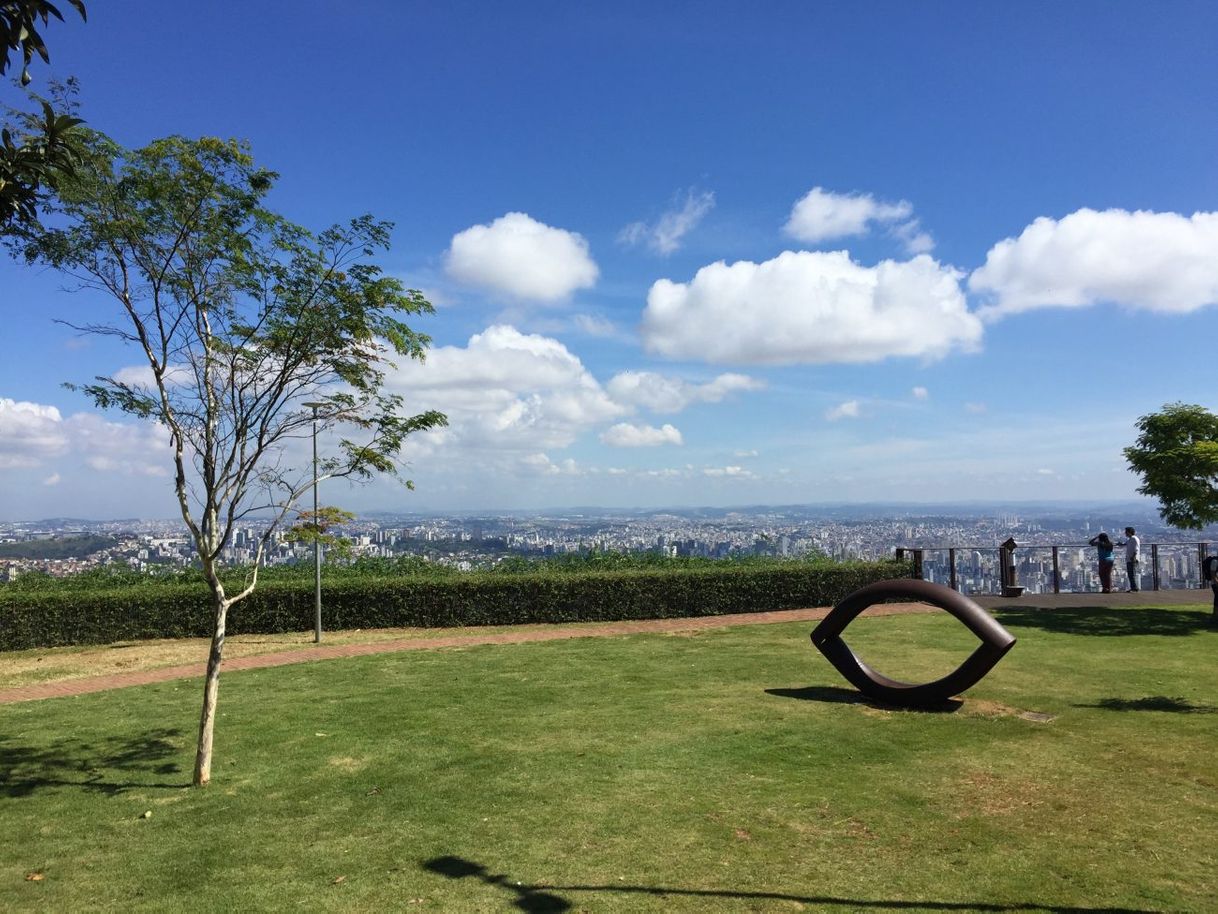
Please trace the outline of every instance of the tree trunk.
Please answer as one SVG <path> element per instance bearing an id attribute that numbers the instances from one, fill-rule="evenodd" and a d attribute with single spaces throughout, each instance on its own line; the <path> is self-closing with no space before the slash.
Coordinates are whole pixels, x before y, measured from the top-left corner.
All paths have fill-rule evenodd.
<path id="1" fill-rule="evenodd" d="M 226 615 L 230 604 L 225 596 L 223 587 L 218 580 L 211 580 L 215 625 L 209 655 L 205 680 L 204 694 L 193 780 L 194 786 L 205 786 L 210 782 L 214 731 L 220 671 L 225 637 Z"/>

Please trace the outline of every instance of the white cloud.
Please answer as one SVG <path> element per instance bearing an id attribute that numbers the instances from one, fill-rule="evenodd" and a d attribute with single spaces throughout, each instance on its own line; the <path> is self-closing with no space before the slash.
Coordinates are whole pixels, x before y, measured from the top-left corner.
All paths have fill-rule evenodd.
<path id="1" fill-rule="evenodd" d="M 927 388 L 923 386 L 916 386 L 912 388 L 911 393 L 914 399 L 923 401 L 929 399 L 929 392 Z"/>
<path id="2" fill-rule="evenodd" d="M 965 411 L 971 414 L 978 415 L 983 414 L 987 412 L 987 405 L 983 402 L 965 402 L 964 407 Z"/>
<path id="3" fill-rule="evenodd" d="M 111 375 L 115 381 L 131 387 L 155 389 L 155 378 L 149 365 L 125 366 Z M 193 380 L 193 376 L 188 365 L 172 365 L 165 371 L 165 379 L 167 386 L 173 386 L 186 384 Z"/>
<path id="4" fill-rule="evenodd" d="M 860 405 L 858 400 L 850 400 L 831 408 L 825 412 L 825 419 L 829 421 L 836 421 L 845 418 L 858 418 L 860 414 Z"/>
<path id="5" fill-rule="evenodd" d="M 856 363 L 877 361 L 892 356 L 942 357 L 954 348 L 973 349 L 981 342 L 983 324 L 969 311 L 959 285 L 960 273 L 924 254 L 903 262 L 887 260 L 868 268 L 853 262 L 846 252 L 785 252 L 767 262 L 715 263 L 700 269 L 689 284 L 662 279 L 652 285 L 643 317 L 642 336 L 647 349 L 665 356 L 734 364 Z"/>
<path id="6" fill-rule="evenodd" d="M 587 241 L 579 234 L 546 225 L 521 212 L 510 212 L 488 225 L 476 225 L 454 235 L 445 259 L 445 267 L 449 275 L 460 282 L 505 293 L 520 299 L 544 302 L 560 301 L 578 289 L 592 287 L 600 271 L 590 256 Z"/>
<path id="7" fill-rule="evenodd" d="M 739 459 L 745 459 L 756 458 L 759 456 L 759 452 L 754 449 L 749 450 L 738 450 L 732 455 Z"/>
<path id="8" fill-rule="evenodd" d="M 536 453 L 523 456 L 518 464 L 527 473 L 542 475 L 557 475 L 578 476 L 584 473 L 575 460 L 569 458 L 556 463 L 543 453 Z"/>
<path id="9" fill-rule="evenodd" d="M 0 398 L 0 469 L 39 466 L 44 459 L 57 456 L 68 450 L 69 440 L 60 411 L 55 407 L 31 402 Z"/>
<path id="10" fill-rule="evenodd" d="M 725 373 L 704 384 L 692 384 L 680 379 L 651 372 L 623 371 L 612 377 L 605 387 L 616 402 L 647 409 L 659 413 L 676 413 L 695 402 L 717 403 L 732 393 L 738 391 L 756 391 L 765 388 L 765 382 L 738 373 Z"/>
<path id="11" fill-rule="evenodd" d="M 426 441 L 456 448 L 465 447 L 535 451 L 539 448 L 567 447 L 584 428 L 624 416 L 630 409 L 613 401 L 579 359 L 557 340 L 536 334 L 525 334 L 508 325 L 495 325 L 471 337 L 466 347 L 444 346 L 430 350 L 425 364 L 407 360 L 386 379 L 391 388 L 408 396 L 411 404 L 447 413 L 451 428 L 410 438 L 416 453 Z"/>
<path id="12" fill-rule="evenodd" d="M 55 486 L 61 481 L 61 477 L 59 473 L 53 473 L 42 480 L 42 484 L 45 486 Z"/>
<path id="13" fill-rule="evenodd" d="M 67 455 L 79 455 L 87 466 L 100 471 L 144 475 L 167 475 L 170 452 L 168 438 L 162 427 L 149 423 L 113 423 L 96 414 L 78 413 L 65 419 L 55 406 L 0 398 L 0 468 L 35 467 Z M 59 479 L 56 473 L 43 482 L 51 486 L 50 478 Z"/>
<path id="14" fill-rule="evenodd" d="M 615 447 L 650 447 L 664 445 L 683 445 L 681 432 L 671 424 L 665 424 L 659 428 L 648 425 L 635 425 L 627 423 L 618 423 L 601 434 L 600 439 L 605 444 Z"/>
<path id="15" fill-rule="evenodd" d="M 802 241 L 814 244 L 833 239 L 866 235 L 874 223 L 883 226 L 902 243 L 910 254 L 928 253 L 935 244 L 929 234 L 922 230 L 919 221 L 914 217 L 912 204 L 903 200 L 893 203 L 878 201 L 870 194 L 838 194 L 817 186 L 795 203 L 784 229 L 788 235 Z"/>
<path id="16" fill-rule="evenodd" d="M 1197 213 L 1188 218 L 1180 214 L 1139 211 L 1081 209 L 1059 220 L 1041 216 L 1025 228 L 1018 238 L 1007 238 L 991 248 L 984 263 L 969 279 L 970 290 L 993 300 L 978 313 L 989 319 L 1042 307 L 1082 307 L 1102 303 L 1166 313 L 1185 313 L 1218 301 L 1218 212 Z"/>
<path id="17" fill-rule="evenodd" d="M 714 478 L 755 478 L 755 474 L 745 468 L 735 465 L 721 467 L 709 467 L 702 470 L 703 475 Z"/>
<path id="18" fill-rule="evenodd" d="M 1053 476 L 1057 475 L 1053 469 L 1047 468 L 1040 468 L 1036 470 L 1037 475 L 1048 476 Z"/>
<path id="19" fill-rule="evenodd" d="M 714 192 L 690 190 L 685 193 L 683 202 L 663 213 L 653 225 L 642 222 L 634 222 L 622 229 L 618 236 L 618 242 L 629 246 L 646 243 L 649 248 L 659 254 L 668 255 L 679 249 L 683 237 L 697 225 L 715 205 Z"/>

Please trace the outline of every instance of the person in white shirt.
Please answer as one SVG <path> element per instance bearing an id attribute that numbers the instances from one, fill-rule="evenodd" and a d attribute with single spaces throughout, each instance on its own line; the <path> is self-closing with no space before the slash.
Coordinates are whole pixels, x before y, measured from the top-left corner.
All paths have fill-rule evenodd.
<path id="1" fill-rule="evenodd" d="M 1129 585 L 1127 592 L 1138 592 L 1140 588 L 1140 538 L 1136 535 L 1135 528 L 1126 526 L 1125 531 L 1126 539 L 1116 545 L 1125 547 L 1126 553 L 1126 567 Z"/>

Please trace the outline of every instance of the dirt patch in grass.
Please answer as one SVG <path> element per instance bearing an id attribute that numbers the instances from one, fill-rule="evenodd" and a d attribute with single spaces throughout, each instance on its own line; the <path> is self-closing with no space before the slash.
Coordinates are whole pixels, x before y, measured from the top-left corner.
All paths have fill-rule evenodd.
<path id="1" fill-rule="evenodd" d="M 987 818 L 1008 816 L 1038 809 L 1043 803 L 1041 797 L 1047 786 L 1025 778 L 1005 777 L 992 771 L 976 770 L 966 774 L 963 778 L 953 784 L 956 801 L 955 817 L 961 819 L 976 816 Z"/>
<path id="2" fill-rule="evenodd" d="M 1046 723 L 1055 719 L 1054 715 L 1048 713 L 1015 708 L 998 702 L 979 699 L 966 699 L 961 709 L 967 716 L 987 718 L 1014 717 L 1039 723 Z"/>
<path id="3" fill-rule="evenodd" d="M 37 649 L 0 653 L 0 689 L 137 671 L 152 670 L 205 661 L 209 647 L 209 639 L 198 638 L 117 642 L 109 645 Z M 323 634 L 323 643 L 329 645 L 360 644 L 407 639 L 495 633 L 512 630 L 504 625 L 498 627 L 441 629 L 403 628 L 342 631 Z M 311 631 L 279 634 L 237 635 L 226 638 L 225 659 L 271 654 L 311 647 L 314 643 L 314 635 Z"/>

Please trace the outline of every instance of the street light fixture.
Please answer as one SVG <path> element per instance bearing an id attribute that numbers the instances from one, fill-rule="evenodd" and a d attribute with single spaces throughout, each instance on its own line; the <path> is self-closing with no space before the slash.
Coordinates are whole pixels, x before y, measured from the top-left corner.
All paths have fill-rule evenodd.
<path id="1" fill-rule="evenodd" d="M 313 485 L 314 547 L 315 595 L 315 643 L 320 643 L 322 639 L 320 526 L 318 499 L 318 470 L 317 431 L 318 409 L 329 405 L 323 402 L 306 402 L 301 404 L 312 409 Z"/>

